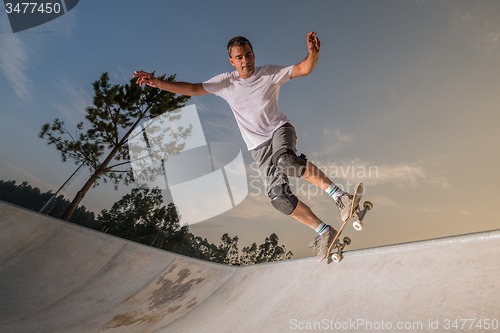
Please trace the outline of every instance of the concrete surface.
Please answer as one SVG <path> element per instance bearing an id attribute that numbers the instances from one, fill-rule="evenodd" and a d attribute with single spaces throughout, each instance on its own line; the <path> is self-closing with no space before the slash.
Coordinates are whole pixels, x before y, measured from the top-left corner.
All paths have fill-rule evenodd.
<path id="1" fill-rule="evenodd" d="M 318 263 L 312 258 L 238 268 L 209 263 L 150 248 L 77 226 L 5 203 L 0 202 L 0 333 L 47 332 L 286 332 L 304 331 L 311 332 L 332 331 L 355 332 L 450 332 L 491 332 L 500 319 L 500 230 L 412 243 L 348 252 L 343 261 L 337 264 Z M 479 321 L 490 324 L 490 329 L 476 327 Z"/>

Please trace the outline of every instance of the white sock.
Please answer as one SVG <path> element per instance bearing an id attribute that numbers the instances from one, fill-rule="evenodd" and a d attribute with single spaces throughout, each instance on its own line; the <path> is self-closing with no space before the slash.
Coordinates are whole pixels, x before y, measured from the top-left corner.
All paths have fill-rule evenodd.
<path id="1" fill-rule="evenodd" d="M 332 184 L 327 188 L 329 189 L 325 190 L 336 202 L 338 198 L 343 195 L 347 193 L 343 191 L 332 182 Z"/>
<path id="2" fill-rule="evenodd" d="M 324 234 L 330 230 L 328 225 L 326 225 L 323 221 L 315 230 L 319 235 L 323 235 Z"/>

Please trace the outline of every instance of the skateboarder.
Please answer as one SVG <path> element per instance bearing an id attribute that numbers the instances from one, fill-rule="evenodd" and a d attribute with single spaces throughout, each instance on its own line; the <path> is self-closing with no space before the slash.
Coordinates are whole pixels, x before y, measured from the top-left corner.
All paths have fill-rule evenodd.
<path id="1" fill-rule="evenodd" d="M 326 191 L 335 201 L 344 222 L 349 216 L 352 204 L 352 195 L 341 190 L 317 167 L 306 159 L 304 155 L 296 156 L 296 133 L 293 126 L 278 105 L 279 87 L 291 79 L 308 75 L 313 71 L 318 60 L 321 42 L 313 31 L 307 35 L 308 56 L 298 64 L 290 66 L 271 65 L 255 66 L 255 55 L 250 41 L 240 36 L 232 38 L 229 42 L 227 48 L 230 63 L 235 67 L 236 71 L 224 73 L 202 83 L 173 82 L 161 80 L 146 72 L 136 71 L 134 75 L 139 85 L 145 84 L 178 94 L 192 96 L 197 95 L 214 94 L 226 100 L 232 109 L 243 138 L 252 156 L 258 164 L 259 171 L 273 206 L 280 212 L 293 217 L 316 231 L 317 235 L 310 246 L 318 244 L 318 260 L 321 261 L 328 256 L 328 250 L 336 234 L 336 230 L 323 222 L 302 202 L 292 193 L 288 184 L 288 177 L 301 177 Z"/>

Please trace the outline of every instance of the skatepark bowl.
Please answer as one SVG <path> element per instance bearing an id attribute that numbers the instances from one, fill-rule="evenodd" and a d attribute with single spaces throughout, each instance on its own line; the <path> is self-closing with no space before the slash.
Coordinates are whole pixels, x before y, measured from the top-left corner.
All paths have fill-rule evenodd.
<path id="1" fill-rule="evenodd" d="M 113 332 L 333 332 L 426 332 L 433 331 L 478 332 L 497 331 L 500 318 L 500 230 L 346 252 L 344 260 L 336 264 L 318 263 L 314 257 L 245 267 L 225 266 L 193 259 L 144 246 L 30 211 L 0 201 L 0 333 Z"/>

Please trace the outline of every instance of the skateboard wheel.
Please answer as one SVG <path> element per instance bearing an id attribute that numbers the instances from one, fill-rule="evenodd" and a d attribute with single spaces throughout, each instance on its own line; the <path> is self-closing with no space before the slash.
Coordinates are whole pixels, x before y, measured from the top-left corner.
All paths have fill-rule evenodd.
<path id="1" fill-rule="evenodd" d="M 354 229 L 359 231 L 363 229 L 363 223 L 360 221 L 355 221 L 353 224 Z"/>
<path id="2" fill-rule="evenodd" d="M 351 240 L 350 238 L 346 236 L 346 237 L 343 238 L 343 243 L 347 244 L 345 245 L 349 245 L 351 244 Z"/>
<path id="3" fill-rule="evenodd" d="M 369 210 L 373 209 L 373 204 L 369 201 L 365 201 L 363 205 L 365 207 L 369 209 Z"/>
<path id="4" fill-rule="evenodd" d="M 336 263 L 340 262 L 343 258 L 343 256 L 337 253 L 333 253 L 331 257 L 332 261 Z"/>

